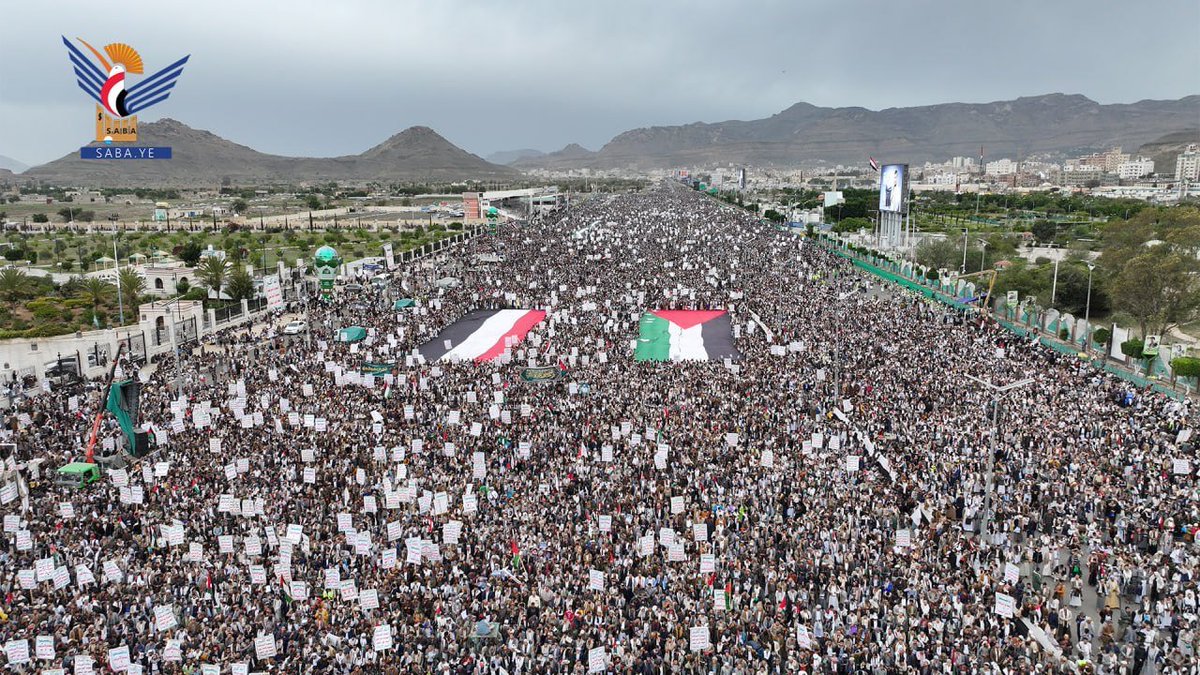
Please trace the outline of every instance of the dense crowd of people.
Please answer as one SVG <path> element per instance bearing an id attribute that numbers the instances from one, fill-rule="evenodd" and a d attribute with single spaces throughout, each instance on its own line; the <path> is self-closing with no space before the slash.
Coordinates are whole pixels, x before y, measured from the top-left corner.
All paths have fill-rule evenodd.
<path id="1" fill-rule="evenodd" d="M 774 229 L 743 211 L 668 183 L 640 193 L 591 198 L 562 213 L 511 223 L 440 255 L 393 271 L 392 284 L 310 307 L 310 336 L 228 333 L 141 371 L 141 415 L 158 442 L 152 454 L 86 488 L 5 486 L 0 633 L 9 672 L 274 673 L 954 673 L 1001 672 L 1197 673 L 1198 498 L 1190 404 L 1141 390 L 971 314 L 966 321 L 945 321 L 948 309 L 879 282 L 813 240 Z M 19 461 L 44 457 L 43 471 L 81 458 L 101 396 L 94 386 L 23 399 L 6 417 Z M 634 362 L 639 317 L 649 309 L 727 309 L 739 355 L 727 361 Z M 545 308 L 548 317 L 502 357 L 486 363 L 423 362 L 416 349 L 471 309 Z M 548 383 L 521 380 L 529 365 L 556 367 L 562 376 Z M 336 342 L 338 327 L 366 327 L 364 342 Z M 100 432 L 114 448 L 125 442 L 111 417 Z M 968 376 L 999 386 L 1032 380 L 1000 397 Z"/>

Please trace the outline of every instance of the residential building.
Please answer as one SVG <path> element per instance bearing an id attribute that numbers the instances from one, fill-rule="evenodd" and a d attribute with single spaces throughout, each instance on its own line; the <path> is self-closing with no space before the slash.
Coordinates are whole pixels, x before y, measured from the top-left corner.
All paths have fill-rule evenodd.
<path id="1" fill-rule="evenodd" d="M 1001 175 L 1009 175 L 1017 173 L 1018 167 L 1018 163 L 1006 158 L 986 163 L 984 172 L 988 175 L 1000 176 Z"/>
<path id="2" fill-rule="evenodd" d="M 1073 170 L 1069 171 L 1064 171 L 1062 175 L 1062 183 L 1066 186 L 1081 187 L 1086 186 L 1089 182 L 1102 180 L 1105 172 L 1099 167 L 1092 166 L 1088 167 L 1077 167 Z"/>
<path id="3" fill-rule="evenodd" d="M 1177 157 L 1175 171 L 1176 180 L 1185 180 L 1194 182 L 1200 179 L 1200 150 L 1197 145 L 1193 144 L 1188 146 L 1186 150 Z"/>
<path id="4" fill-rule="evenodd" d="M 1153 160 L 1142 157 L 1137 158 L 1123 163 L 1117 169 L 1118 176 L 1123 180 L 1130 180 L 1140 178 L 1147 175 L 1153 174 L 1155 166 Z"/>

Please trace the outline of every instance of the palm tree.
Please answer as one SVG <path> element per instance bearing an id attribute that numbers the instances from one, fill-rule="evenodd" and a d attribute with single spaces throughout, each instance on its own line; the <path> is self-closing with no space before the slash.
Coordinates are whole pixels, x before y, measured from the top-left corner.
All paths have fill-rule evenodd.
<path id="1" fill-rule="evenodd" d="M 210 256 L 203 259 L 196 267 L 196 274 L 203 284 L 213 291 L 219 293 L 224 287 L 229 274 L 229 263 L 225 260 L 214 256 Z"/>
<path id="2" fill-rule="evenodd" d="M 136 309 L 138 297 L 145 291 L 145 279 L 132 268 L 127 267 L 118 271 L 118 285 L 121 297 L 126 306 Z"/>
<path id="3" fill-rule="evenodd" d="M 91 301 L 94 309 L 103 303 L 113 295 L 115 288 L 112 284 L 99 278 L 93 277 L 89 277 L 79 282 L 77 291 L 78 295 Z"/>
<path id="4" fill-rule="evenodd" d="M 29 286 L 29 280 L 24 271 L 13 268 L 7 268 L 0 272 L 0 294 L 4 299 L 12 301 L 20 298 L 25 295 Z"/>
<path id="5" fill-rule="evenodd" d="M 249 299 L 253 296 L 254 290 L 254 283 L 253 278 L 247 269 L 243 266 L 238 265 L 230 275 L 226 290 L 229 296 L 235 300 Z"/>

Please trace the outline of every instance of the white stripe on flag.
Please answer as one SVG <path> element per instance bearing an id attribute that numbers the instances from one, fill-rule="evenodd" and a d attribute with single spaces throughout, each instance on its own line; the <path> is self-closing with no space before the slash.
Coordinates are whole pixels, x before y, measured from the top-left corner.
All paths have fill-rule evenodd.
<path id="1" fill-rule="evenodd" d="M 518 321 L 530 311 L 526 309 L 508 310 L 498 311 L 483 322 L 478 329 L 471 334 L 462 342 L 443 355 L 442 360 L 453 361 L 471 361 L 488 351 L 508 333 Z"/>
<path id="2" fill-rule="evenodd" d="M 688 360 L 708 360 L 708 355 L 704 345 L 702 330 L 703 324 L 698 324 L 685 330 L 673 322 L 669 322 L 668 329 L 670 340 L 669 359 L 673 361 Z"/>

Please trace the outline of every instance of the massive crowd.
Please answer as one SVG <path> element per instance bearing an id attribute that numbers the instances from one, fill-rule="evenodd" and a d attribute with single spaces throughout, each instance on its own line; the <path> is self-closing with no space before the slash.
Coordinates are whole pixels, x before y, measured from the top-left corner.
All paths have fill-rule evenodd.
<path id="1" fill-rule="evenodd" d="M 1128 384 L 977 318 L 947 323 L 946 309 L 879 283 L 811 240 L 771 228 L 740 210 L 668 184 L 642 193 L 589 199 L 562 213 L 511 224 L 440 256 L 395 271 L 392 285 L 310 308 L 311 340 L 269 332 L 227 334 L 145 371 L 140 413 L 161 442 L 150 456 L 84 490 L 41 483 L 27 495 L 5 487 L 0 634 L 10 672 L 272 673 L 756 673 L 1197 672 L 1197 486 L 1190 406 L 1144 390 L 1123 406 Z M 43 471 L 80 458 L 100 396 L 94 390 L 58 391 L 24 400 L 5 417 L 20 460 L 44 457 Z M 731 361 L 635 363 L 631 351 L 643 310 L 728 308 L 740 357 Z M 472 308 L 546 308 L 548 317 L 505 357 L 488 363 L 424 363 L 414 350 Z M 527 384 L 518 375 L 530 363 L 561 368 L 557 382 Z M 1032 378 L 992 407 L 994 394 L 967 375 L 1000 385 Z M 348 345 L 332 339 L 337 327 L 367 327 L 368 340 Z M 363 374 L 363 362 L 396 364 L 390 373 Z M 123 442 L 110 418 L 100 437 Z M 414 307 L 393 311 L 395 297 L 412 297 Z"/>

